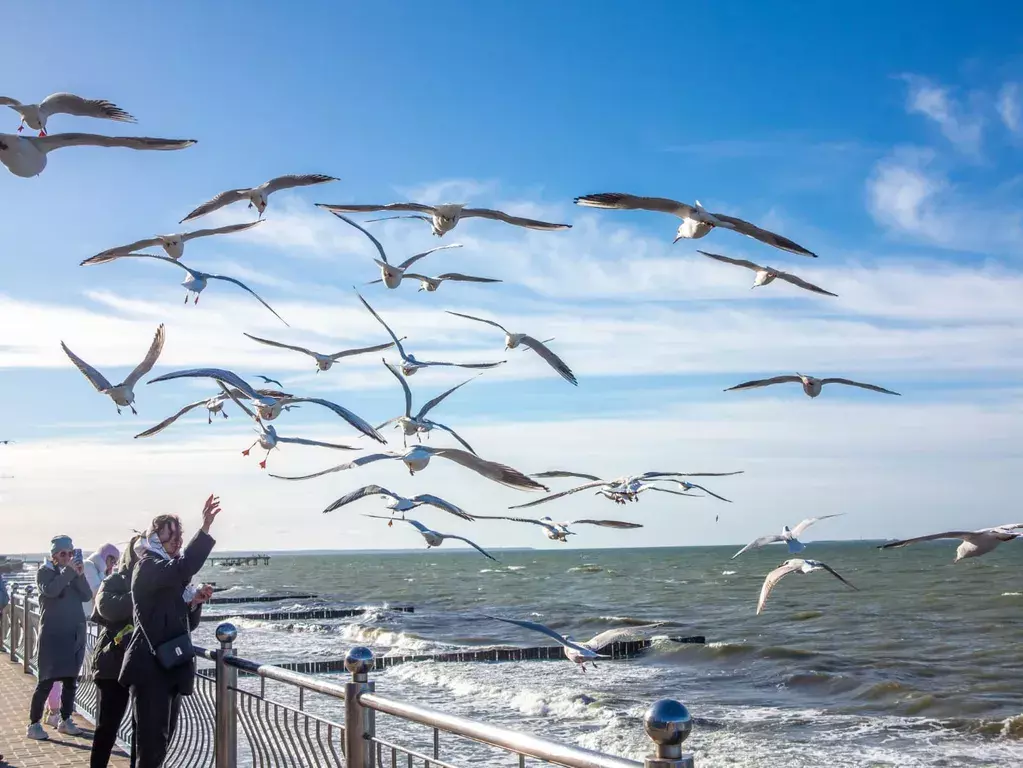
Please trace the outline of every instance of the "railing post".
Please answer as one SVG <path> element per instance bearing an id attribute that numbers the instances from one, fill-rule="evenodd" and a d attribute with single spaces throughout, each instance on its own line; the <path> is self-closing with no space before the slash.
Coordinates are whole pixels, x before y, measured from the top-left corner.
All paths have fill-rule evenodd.
<path id="1" fill-rule="evenodd" d="M 662 699 L 651 705 L 644 717 L 644 726 L 647 734 L 655 744 L 655 754 L 644 761 L 645 768 L 694 768 L 695 764 L 692 754 L 682 754 L 682 744 L 692 732 L 692 719 L 687 709 L 681 702 L 671 699 Z"/>
<path id="2" fill-rule="evenodd" d="M 0 650 L 5 647 L 9 650 L 12 640 L 10 635 L 13 625 L 12 617 L 14 612 L 14 585 L 11 585 L 11 590 L 9 594 L 8 606 L 4 608 L 0 614 Z M 0 581 L 0 589 L 6 589 L 6 585 Z"/>
<path id="3" fill-rule="evenodd" d="M 238 677 L 237 668 L 226 663 L 225 659 L 236 654 L 233 644 L 237 636 L 237 628 L 230 623 L 223 623 L 216 628 L 216 637 L 221 646 L 217 654 L 216 666 L 215 731 L 215 768 L 236 768 L 237 748 L 236 693 Z"/>
<path id="4" fill-rule="evenodd" d="M 373 652 L 365 647 L 354 647 L 349 650 L 345 659 L 345 667 L 352 675 L 352 680 L 345 685 L 345 760 L 346 768 L 375 768 L 375 752 L 371 740 L 375 735 L 375 712 L 362 706 L 359 701 L 359 696 L 365 692 L 374 692 L 375 684 L 369 681 L 368 674 L 373 668 Z"/>
<path id="5" fill-rule="evenodd" d="M 23 671 L 28 675 L 31 671 L 31 657 L 33 648 L 32 625 L 31 616 L 29 606 L 29 598 L 32 590 L 29 586 L 23 599 L 22 622 L 22 653 Z"/>
<path id="6" fill-rule="evenodd" d="M 17 648 L 19 640 L 18 629 L 18 607 L 19 601 L 17 593 L 17 585 L 12 585 L 11 592 L 11 602 L 9 607 L 10 617 L 10 627 L 9 644 L 8 648 L 11 662 L 15 662 L 17 657 Z"/>

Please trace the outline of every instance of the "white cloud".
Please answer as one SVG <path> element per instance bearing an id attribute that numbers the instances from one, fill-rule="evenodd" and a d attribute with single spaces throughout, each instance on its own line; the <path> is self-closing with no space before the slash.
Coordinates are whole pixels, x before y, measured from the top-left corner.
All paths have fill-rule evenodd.
<path id="1" fill-rule="evenodd" d="M 438 180 L 411 186 L 399 186 L 396 191 L 409 201 L 431 205 L 447 203 L 467 203 L 472 204 L 475 199 L 477 204 L 480 197 L 493 193 L 499 187 L 495 180 L 486 181 L 464 178 Z"/>
<path id="2" fill-rule="evenodd" d="M 945 137 L 962 152 L 975 155 L 980 153 L 984 121 L 980 115 L 969 111 L 960 103 L 951 96 L 947 88 L 935 84 L 925 78 L 913 75 L 904 76 L 908 86 L 906 109 L 909 113 L 924 115 L 936 123 Z"/>
<path id="3" fill-rule="evenodd" d="M 1006 495 L 1016 482 L 1018 435 L 1023 427 L 1023 403 L 1017 395 L 993 404 L 919 404 L 887 398 L 849 402 L 823 396 L 815 402 L 795 393 L 747 393 L 750 398 L 689 403 L 683 408 L 665 408 L 658 417 L 484 424 L 462 430 L 480 454 L 528 472 L 559 468 L 611 476 L 657 468 L 690 471 L 746 470 L 743 476 L 705 480 L 708 487 L 733 500 L 651 498 L 625 508 L 601 505 L 600 513 L 645 524 L 623 541 L 634 546 L 739 543 L 810 514 L 847 512 L 814 532 L 819 539 L 896 536 L 1001 523 Z M 210 426 L 192 421 L 182 429 L 142 443 L 125 437 L 104 440 L 52 439 L 15 443 L 5 452 L 4 509 L 19 512 L 5 517 L 4 548 L 37 552 L 57 532 L 70 532 L 84 548 L 127 539 L 131 529 L 164 512 L 181 513 L 190 532 L 197 524 L 200 504 L 211 491 L 220 494 L 225 511 L 215 529 L 219 549 L 274 548 L 336 548 L 423 547 L 415 532 L 364 519 L 358 513 L 380 511 L 370 499 L 326 517 L 320 511 L 339 496 L 363 484 L 379 483 L 400 493 L 432 492 L 481 515 L 538 497 L 498 486 L 441 459 L 411 479 L 399 462 L 383 462 L 309 481 L 289 482 L 271 479 L 255 465 L 259 457 L 238 455 L 252 439 L 248 426 L 233 418 Z M 531 546 L 554 549 L 534 528 L 499 522 L 464 523 L 439 512 L 424 510 L 428 525 L 469 536 L 484 546 Z M 349 454 L 286 445 L 270 458 L 270 471 L 291 475 L 329 467 Z M 586 492 L 529 511 L 565 520 L 593 514 L 599 501 Z M 573 546 L 622 546 L 622 532 L 580 528 Z M 302 435 L 336 440 L 340 435 L 324 426 L 302 428 Z M 287 414 L 276 425 L 283 435 L 297 426 Z"/>
<path id="4" fill-rule="evenodd" d="M 1017 83 L 1007 83 L 1000 90 L 997 103 L 997 110 L 1004 124 L 1011 132 L 1018 133 L 1023 129 L 1023 119 L 1021 119 L 1021 109 L 1019 87 Z"/>
<path id="5" fill-rule="evenodd" d="M 878 223 L 891 231 L 931 245 L 972 252 L 1017 253 L 1023 241 L 1023 210 L 1004 207 L 1000 201 L 992 201 L 989 206 L 984 206 L 983 200 L 959 190 L 944 174 L 934 168 L 934 154 L 926 151 L 903 149 L 879 162 L 867 182 L 868 210 Z"/>

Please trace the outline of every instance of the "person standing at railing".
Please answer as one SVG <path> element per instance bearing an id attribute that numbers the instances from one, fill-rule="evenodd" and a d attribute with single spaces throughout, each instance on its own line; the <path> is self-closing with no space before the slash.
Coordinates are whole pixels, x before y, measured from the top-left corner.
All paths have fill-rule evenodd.
<path id="1" fill-rule="evenodd" d="M 87 618 L 91 617 L 94 609 L 95 597 L 102 582 L 106 577 L 112 574 L 120 556 L 118 549 L 114 544 L 106 543 L 84 561 L 84 574 L 92 592 L 92 597 L 83 604 L 84 613 Z"/>
<path id="2" fill-rule="evenodd" d="M 188 585 L 203 565 L 216 543 L 208 532 L 220 510 L 219 499 L 211 494 L 203 508 L 203 525 L 182 553 L 183 531 L 177 516 L 163 515 L 153 520 L 146 538 L 140 540 L 139 559 L 132 577 L 133 621 L 135 628 L 126 652 L 119 679 L 122 685 L 130 686 L 135 720 L 137 764 L 139 768 L 161 768 L 176 725 L 181 696 L 190 695 L 194 689 L 195 661 L 189 633 L 198 625 L 202 605 L 212 594 L 212 588 L 206 584 L 197 590 Z"/>
<path id="3" fill-rule="evenodd" d="M 121 558 L 118 569 L 101 582 L 95 596 L 95 606 L 90 619 L 102 628 L 91 658 L 92 679 L 97 689 L 96 724 L 90 759 L 90 768 L 107 768 L 119 728 L 129 702 L 130 691 L 118 681 L 126 649 L 134 629 L 132 622 L 133 608 L 131 593 L 131 578 L 139 556 L 134 550 L 141 536 L 136 536 L 129 543 Z"/>
<path id="4" fill-rule="evenodd" d="M 74 556 L 73 542 L 67 535 L 58 535 L 51 540 L 51 560 L 46 562 L 38 569 L 36 580 L 39 593 L 40 612 L 37 656 L 38 681 L 31 700 L 30 721 L 27 737 L 39 740 L 47 739 L 48 735 L 42 725 L 43 706 L 55 682 L 62 682 L 59 732 L 68 735 L 81 735 L 80 731 L 70 718 L 74 711 L 78 676 L 85 658 L 86 624 L 81 603 L 93 596 L 83 574 L 84 568 L 82 561 Z"/>

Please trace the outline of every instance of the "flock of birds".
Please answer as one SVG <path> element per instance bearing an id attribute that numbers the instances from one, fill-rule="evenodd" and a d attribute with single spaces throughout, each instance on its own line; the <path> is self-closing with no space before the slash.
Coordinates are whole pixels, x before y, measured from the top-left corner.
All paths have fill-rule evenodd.
<path id="1" fill-rule="evenodd" d="M 351 356 L 394 350 L 400 359 L 382 364 L 401 386 L 405 412 L 376 426 L 334 401 L 288 394 L 278 380 L 258 374 L 265 386 L 257 388 L 233 371 L 217 368 L 178 370 L 150 379 L 149 384 L 180 379 L 208 379 L 220 390 L 183 408 L 135 437 L 146 438 L 158 434 L 191 411 L 205 408 L 209 424 L 230 400 L 252 421 L 258 437 L 243 453 L 258 446 L 267 453 L 259 465 L 265 468 L 268 455 L 283 442 L 341 451 L 360 450 L 354 446 L 280 435 L 272 423 L 284 412 L 307 404 L 329 409 L 363 436 L 382 444 L 387 442 L 379 431 L 390 424 L 401 431 L 404 449 L 365 454 L 324 470 L 300 476 L 270 475 L 281 480 L 301 481 L 386 460 L 399 460 L 412 475 L 425 469 L 433 458 L 446 459 L 504 486 L 527 491 L 550 491 L 540 480 L 576 478 L 587 482 L 510 508 L 532 507 L 587 490 L 623 506 L 649 491 L 692 497 L 695 491 L 726 502 L 726 498 L 684 478 L 731 476 L 741 472 L 691 473 L 651 471 L 609 479 L 559 469 L 530 475 L 479 456 L 465 439 L 449 426 L 427 416 L 471 378 L 433 397 L 415 412 L 408 379 L 423 368 L 454 367 L 477 370 L 492 369 L 508 361 L 464 362 L 421 360 L 405 348 L 404 341 L 357 290 L 356 297 L 391 340 L 332 353 L 244 333 L 255 343 L 312 357 L 317 372 L 328 372 L 334 364 Z M 195 140 L 46 132 L 49 119 L 62 114 L 134 123 L 136 118 L 112 103 L 59 92 L 33 105 L 0 96 L 0 103 L 19 113 L 23 122 L 15 134 L 0 133 L 0 160 L 15 176 L 34 177 L 46 168 L 49 151 L 72 146 L 118 147 L 139 150 L 184 150 Z M 187 266 L 182 261 L 188 242 L 250 230 L 262 222 L 272 193 L 338 181 L 335 177 L 319 174 L 279 176 L 257 186 L 221 192 L 180 219 L 182 224 L 240 202 L 257 211 L 257 220 L 212 228 L 148 237 L 106 250 L 82 261 L 81 266 L 98 266 L 130 258 L 162 261 L 186 272 L 182 285 L 195 304 L 211 280 L 229 283 L 247 292 L 286 325 L 284 318 L 240 279 Z M 428 222 L 434 235 L 441 239 L 465 220 L 480 218 L 534 230 L 563 232 L 572 226 L 520 217 L 501 211 L 451 203 L 438 205 L 405 202 L 386 204 L 316 204 L 366 236 L 378 254 L 379 278 L 371 282 L 396 290 L 406 278 L 419 281 L 419 291 L 435 292 L 446 282 L 494 284 L 500 279 L 449 272 L 433 276 L 408 270 L 439 250 L 462 247 L 456 243 L 437 247 L 393 262 L 376 236 L 345 214 L 386 212 L 394 215 L 371 219 L 409 218 Z M 494 557 L 472 540 L 459 535 L 435 531 L 404 514 L 427 505 L 465 521 L 499 520 L 538 526 L 550 540 L 564 542 L 582 525 L 624 529 L 640 528 L 640 524 L 612 519 L 577 519 L 558 523 L 551 518 L 474 515 L 435 495 L 421 494 L 408 498 L 377 485 L 365 485 L 335 500 L 323 512 L 336 511 L 366 497 L 383 497 L 391 516 L 367 515 L 393 523 L 395 512 L 422 535 L 428 547 L 440 546 L 446 538 L 463 541 L 490 559 Z M 817 255 L 795 242 L 744 220 L 670 199 L 601 192 L 576 198 L 577 205 L 598 209 L 654 211 L 680 218 L 674 240 L 703 238 L 715 229 L 731 230 L 788 253 L 816 259 Z M 122 381 L 115 385 L 62 342 L 63 351 L 96 389 L 111 398 L 118 410 L 135 408 L 135 387 L 158 361 L 167 337 L 161 323 L 142 362 Z M 1023 537 L 1023 522 L 974 531 L 949 531 L 888 543 L 883 549 L 941 538 L 962 539 L 955 561 L 988 553 L 1003 541 Z M 504 334 L 505 349 L 529 348 L 572 386 L 579 382 L 568 364 L 547 345 L 554 340 L 511 331 L 496 320 L 450 311 L 453 316 L 491 326 Z M 835 377 L 820 378 L 797 373 L 743 382 L 725 391 L 742 390 L 798 382 L 807 396 L 817 398 L 825 384 L 842 384 L 891 395 L 900 394 L 877 385 Z M 754 271 L 754 289 L 779 280 L 820 295 L 837 296 L 782 269 L 699 250 L 710 259 Z M 794 557 L 767 574 L 757 604 L 758 615 L 774 586 L 787 574 L 826 571 L 855 589 L 827 563 Z M 805 548 L 797 537 L 822 516 L 805 520 L 779 534 L 757 538 L 735 555 L 780 541 L 795 555 Z M 581 662 L 595 658 L 593 647 L 579 645 L 543 625 L 502 619 L 559 638 L 572 659 Z M 461 448 L 425 446 L 420 440 L 436 429 L 449 434 Z M 21 136 L 25 126 L 38 132 L 38 136 Z M 163 253 L 143 253 L 146 248 L 160 248 Z"/>

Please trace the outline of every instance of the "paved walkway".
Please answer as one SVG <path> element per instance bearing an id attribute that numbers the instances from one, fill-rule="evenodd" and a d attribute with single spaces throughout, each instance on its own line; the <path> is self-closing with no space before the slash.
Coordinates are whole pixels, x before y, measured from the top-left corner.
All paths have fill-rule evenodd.
<path id="1" fill-rule="evenodd" d="M 86 731 L 81 737 L 71 737 L 60 734 L 53 728 L 45 727 L 50 737 L 48 741 L 34 741 L 26 737 L 29 701 L 36 682 L 34 675 L 25 674 L 20 663 L 11 663 L 8 655 L 4 654 L 0 656 L 0 755 L 4 756 L 0 763 L 1 768 L 73 768 L 77 766 L 88 766 L 91 746 L 92 725 L 78 714 L 74 716 L 75 723 Z M 123 752 L 116 750 L 109 764 L 116 768 L 125 768 L 129 763 Z"/>

